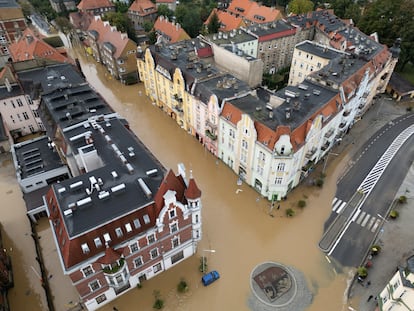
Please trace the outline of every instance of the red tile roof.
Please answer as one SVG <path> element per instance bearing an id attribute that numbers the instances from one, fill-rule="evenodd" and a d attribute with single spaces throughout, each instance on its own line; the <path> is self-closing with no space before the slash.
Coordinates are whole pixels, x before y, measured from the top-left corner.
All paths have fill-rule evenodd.
<path id="1" fill-rule="evenodd" d="M 102 21 L 100 17 L 96 16 L 89 26 L 88 31 L 94 30 L 99 33 L 98 42 L 101 46 L 105 42 L 111 43 L 116 49 L 114 54 L 114 58 L 119 58 L 122 54 L 127 45 L 130 40 L 127 35 L 116 30 L 116 27 L 112 26 L 107 22 Z"/>
<path id="2" fill-rule="evenodd" d="M 80 11 L 84 11 L 97 9 L 102 8 L 111 7 L 115 8 L 115 5 L 109 0 L 81 0 L 77 7 Z"/>
<path id="3" fill-rule="evenodd" d="M 254 1 L 248 0 L 233 0 L 230 4 L 227 10 L 228 11 L 234 14 L 239 15 L 252 22 L 259 23 L 264 23 L 271 22 L 278 19 L 282 18 L 280 11 L 274 8 L 269 7 L 261 5 Z"/>
<path id="4" fill-rule="evenodd" d="M 215 8 L 216 9 L 213 9 L 210 15 L 204 24 L 207 25 L 209 24 L 210 20 L 215 12 L 217 16 L 220 21 L 222 26 L 220 28 L 221 31 L 228 31 L 239 28 L 245 26 L 246 26 L 242 18 L 231 14 L 231 13 L 225 11 L 219 10 Z"/>
<path id="5" fill-rule="evenodd" d="M 16 42 L 11 44 L 9 47 L 10 54 L 14 62 L 29 60 L 34 59 L 40 59 L 40 58 L 53 60 L 59 62 L 73 62 L 69 58 L 65 57 L 54 48 L 45 42 L 35 36 L 34 32 L 30 28 L 26 28 L 21 38 Z"/>
<path id="6" fill-rule="evenodd" d="M 157 9 L 155 4 L 149 0 L 135 0 L 131 5 L 128 10 L 131 11 L 138 13 L 138 15 L 143 16 L 150 15 L 148 14 L 153 14 L 157 12 Z"/>
<path id="7" fill-rule="evenodd" d="M 121 258 L 122 250 L 118 250 L 116 251 L 111 247 L 107 246 L 105 251 L 105 255 L 97 259 L 96 262 L 100 263 L 101 264 L 105 264 L 109 265 L 114 263 Z"/>
<path id="8" fill-rule="evenodd" d="M 190 37 L 181 26 L 177 23 L 175 24 L 169 21 L 168 18 L 162 17 L 164 16 L 159 16 L 156 21 L 154 25 L 154 29 L 159 33 L 165 37 L 168 37 L 170 43 L 174 43 L 180 41 L 190 39 Z"/>
<path id="9" fill-rule="evenodd" d="M 181 176 L 182 175 L 176 176 L 171 169 L 165 177 L 163 181 L 160 186 L 158 191 L 154 197 L 154 200 L 157 211 L 155 212 L 158 214 L 164 206 L 164 200 L 163 195 L 169 190 L 175 191 L 177 200 L 185 204 L 184 191 L 185 193 L 185 184 Z"/>
<path id="10" fill-rule="evenodd" d="M 196 199 L 201 197 L 201 192 L 196 183 L 194 179 L 191 176 L 188 187 L 185 191 L 185 195 L 187 199 Z"/>

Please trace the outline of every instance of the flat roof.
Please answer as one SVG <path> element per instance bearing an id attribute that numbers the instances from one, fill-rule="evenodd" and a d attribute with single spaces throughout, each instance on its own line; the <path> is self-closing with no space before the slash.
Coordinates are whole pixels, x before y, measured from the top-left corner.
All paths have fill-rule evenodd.
<path id="1" fill-rule="evenodd" d="M 329 59 L 333 59 L 345 54 L 343 52 L 339 51 L 327 46 L 324 46 L 312 41 L 306 40 L 296 45 L 296 48 L 300 50 L 317 56 L 322 58 Z"/>
<path id="2" fill-rule="evenodd" d="M 235 29 L 233 30 L 224 32 L 220 31 L 218 33 L 205 36 L 207 38 L 212 42 L 218 45 L 235 43 L 240 43 L 252 41 L 257 40 L 257 37 L 256 37 L 242 29 Z"/>
<path id="3" fill-rule="evenodd" d="M 62 167 L 63 165 L 59 156 L 50 142 L 47 136 L 43 136 L 31 140 L 16 144 L 14 146 L 15 153 L 18 167 L 16 167 L 17 174 L 23 179 Z"/>
<path id="4" fill-rule="evenodd" d="M 305 81 L 297 86 L 289 86 L 277 92 L 273 95 L 267 91 L 262 89 L 257 89 L 257 97 L 250 95 L 230 101 L 230 102 L 245 113 L 250 115 L 253 119 L 258 120 L 269 128 L 274 130 L 279 126 L 288 126 L 293 130 L 297 128 L 305 122 L 319 109 L 328 103 L 338 92 L 332 89 L 307 81 Z M 281 104 L 275 107 L 268 104 L 270 96 L 276 96 L 281 100 Z M 290 117 L 286 119 L 286 110 L 290 109 Z"/>
<path id="5" fill-rule="evenodd" d="M 125 125 L 126 121 L 113 117 L 108 118 L 92 119 L 72 126 L 64 130 L 64 139 L 78 156 L 81 149 L 86 159 L 96 151 L 102 166 L 79 176 L 61 182 L 52 186 L 58 201 L 67 231 L 70 237 L 75 237 L 115 219 L 152 203 L 155 195 L 164 177 L 166 170 L 145 146 Z"/>
<path id="6" fill-rule="evenodd" d="M 256 35 L 260 37 L 289 30 L 294 29 L 295 27 L 288 23 L 282 20 L 279 20 L 264 24 L 256 24 L 248 27 L 247 29 Z"/>
<path id="7" fill-rule="evenodd" d="M 8 87 L 0 87 L 0 99 L 5 99 L 18 96 L 24 94 L 23 90 L 17 85 L 13 85 L 12 84 L 10 92 L 7 88 Z"/>

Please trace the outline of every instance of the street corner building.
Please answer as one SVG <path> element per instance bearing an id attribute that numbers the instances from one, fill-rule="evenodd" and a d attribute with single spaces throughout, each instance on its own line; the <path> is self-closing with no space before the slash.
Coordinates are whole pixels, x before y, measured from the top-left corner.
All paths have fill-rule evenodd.
<path id="1" fill-rule="evenodd" d="M 81 300 L 88 310 L 95 310 L 145 281 L 166 270 L 194 254 L 202 235 L 201 228 L 201 192 L 191 174 L 187 179 L 184 164 L 179 164 L 177 175 L 172 170 L 166 171 L 158 161 L 127 127 L 125 121 L 110 114 L 87 120 L 65 128 L 61 133 L 62 139 L 59 147 L 69 166 L 77 166 L 80 172 L 77 176 L 52 185 L 44 198 L 60 260 L 64 273 L 70 277 L 79 294 Z"/>

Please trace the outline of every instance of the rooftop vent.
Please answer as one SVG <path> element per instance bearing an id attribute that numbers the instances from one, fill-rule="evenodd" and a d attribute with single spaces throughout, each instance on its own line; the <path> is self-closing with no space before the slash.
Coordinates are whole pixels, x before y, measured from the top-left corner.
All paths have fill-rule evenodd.
<path id="1" fill-rule="evenodd" d="M 157 176 L 158 172 L 158 170 L 156 169 L 151 169 L 153 170 L 148 170 L 146 173 L 147 176 L 149 177 L 153 177 Z"/>
<path id="2" fill-rule="evenodd" d="M 321 92 L 319 91 L 321 90 L 314 89 L 313 92 L 313 94 L 319 96 Z"/>
<path id="3" fill-rule="evenodd" d="M 110 197 L 110 193 L 107 191 L 101 191 L 100 193 L 99 191 L 98 198 L 101 200 L 106 199 Z"/>
<path id="4" fill-rule="evenodd" d="M 64 211 L 64 216 L 72 216 L 72 212 L 73 214 L 72 209 L 68 209 Z"/>
<path id="5" fill-rule="evenodd" d="M 112 193 L 121 193 L 119 192 L 126 189 L 126 187 L 124 183 L 123 183 L 121 184 L 120 184 L 111 188 Z"/>
<path id="6" fill-rule="evenodd" d="M 308 89 L 308 86 L 303 84 L 299 84 L 298 87 L 299 89 L 306 90 Z"/>
<path id="7" fill-rule="evenodd" d="M 139 185 L 144 192 L 147 198 L 151 198 L 152 194 L 151 190 L 148 187 L 142 178 L 139 178 L 138 181 Z"/>
<path id="8" fill-rule="evenodd" d="M 86 198 L 80 200 L 76 202 L 76 206 L 79 207 L 86 206 L 92 203 L 92 199 L 90 197 L 86 197 Z"/>
<path id="9" fill-rule="evenodd" d="M 112 171 L 111 174 L 114 179 L 115 179 L 119 176 L 118 175 L 116 171 Z"/>
<path id="10" fill-rule="evenodd" d="M 79 188 L 83 186 L 83 181 L 79 181 L 77 182 L 76 182 L 70 185 L 70 189 L 73 190 L 79 189 Z"/>

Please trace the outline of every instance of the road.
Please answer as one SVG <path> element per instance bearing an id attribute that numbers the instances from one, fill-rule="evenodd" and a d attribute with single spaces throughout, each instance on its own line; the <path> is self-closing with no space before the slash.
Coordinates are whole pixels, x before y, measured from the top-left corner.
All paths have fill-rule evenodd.
<path id="1" fill-rule="evenodd" d="M 327 242 L 322 239 L 324 247 L 322 249 L 344 266 L 356 266 L 360 264 L 376 235 L 382 227 L 383 217 L 387 215 L 389 207 L 414 158 L 414 136 L 409 137 L 390 161 L 383 161 L 383 165 L 379 167 L 380 173 L 379 178 L 359 204 L 349 204 L 355 194 L 364 180 L 374 167 L 397 136 L 407 128 L 414 123 L 414 114 L 409 114 L 396 119 L 382 128 L 371 137 L 352 160 L 353 164 L 343 177 L 339 180 L 336 194 L 334 199 L 332 212 L 325 224 L 325 237 L 331 238 L 331 244 L 326 248 Z"/>

